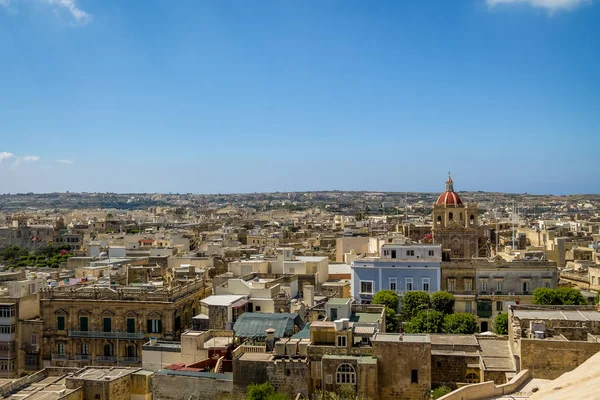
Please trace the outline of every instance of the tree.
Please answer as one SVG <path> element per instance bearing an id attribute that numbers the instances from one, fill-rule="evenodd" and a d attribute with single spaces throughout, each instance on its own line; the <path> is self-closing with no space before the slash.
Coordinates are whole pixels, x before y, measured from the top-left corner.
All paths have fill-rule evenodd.
<path id="1" fill-rule="evenodd" d="M 444 316 L 441 312 L 433 310 L 422 310 L 416 315 L 411 319 L 405 327 L 405 332 L 410 333 L 443 333 Z"/>
<path id="2" fill-rule="evenodd" d="M 432 399 L 435 400 L 452 392 L 452 389 L 446 386 L 440 386 L 433 390 L 432 391 Z"/>
<path id="3" fill-rule="evenodd" d="M 469 313 L 456 313 L 454 314 L 449 314 L 445 315 L 444 319 L 444 323 L 443 327 L 444 333 L 455 334 L 471 334 L 476 333 L 477 329 L 477 323 L 476 319 L 474 315 Z"/>
<path id="4" fill-rule="evenodd" d="M 385 305 L 386 308 L 389 308 L 397 312 L 399 304 L 399 298 L 398 294 L 394 291 L 390 290 L 381 290 L 375 294 L 371 303 L 376 304 Z"/>
<path id="5" fill-rule="evenodd" d="M 498 334 L 499 335 L 507 335 L 508 333 L 508 315 L 505 313 L 501 313 L 496 316 L 496 317 L 494 321 L 494 333 Z"/>
<path id="6" fill-rule="evenodd" d="M 555 290 L 556 296 L 560 300 L 560 304 L 567 305 L 584 305 L 588 304 L 586 300 L 583 296 L 579 290 L 573 288 L 567 287 L 560 287 Z"/>
<path id="7" fill-rule="evenodd" d="M 559 299 L 556 294 L 555 290 L 548 288 L 538 288 L 534 290 L 532 302 L 536 305 L 557 305 L 561 304 Z"/>
<path id="8" fill-rule="evenodd" d="M 454 295 L 448 292 L 440 291 L 432 294 L 431 299 L 431 308 L 438 311 L 442 312 L 444 314 L 450 314 L 453 312 L 455 300 Z"/>
<path id="9" fill-rule="evenodd" d="M 400 316 L 392 309 L 387 307 L 385 308 L 386 312 L 386 332 L 389 333 L 394 333 L 399 332 L 401 324 Z"/>
<path id="10" fill-rule="evenodd" d="M 423 291 L 410 291 L 404 295 L 402 299 L 402 307 L 401 314 L 404 321 L 409 321 L 421 311 L 429 309 L 430 302 L 430 298 L 428 293 Z"/>
<path id="11" fill-rule="evenodd" d="M 281 393 L 276 392 L 274 387 L 268 382 L 266 382 L 259 384 L 251 384 L 247 389 L 247 393 L 246 400 L 286 400 L 289 398 L 287 396 Z"/>

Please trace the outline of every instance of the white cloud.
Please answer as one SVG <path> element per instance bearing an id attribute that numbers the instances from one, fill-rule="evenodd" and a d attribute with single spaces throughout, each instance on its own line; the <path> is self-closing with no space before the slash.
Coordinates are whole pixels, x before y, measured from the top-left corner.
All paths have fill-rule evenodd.
<path id="1" fill-rule="evenodd" d="M 591 4 L 594 0 L 486 0 L 487 4 L 490 8 L 502 4 L 527 4 L 533 7 L 542 8 L 549 10 L 551 12 L 563 10 L 570 10 L 586 4 Z"/>
<path id="2" fill-rule="evenodd" d="M 8 152 L 0 152 L 0 162 L 2 162 L 2 160 L 7 159 L 15 156 L 13 155 L 15 154 Z"/>
<path id="3" fill-rule="evenodd" d="M 80 25 L 85 25 L 91 21 L 92 17 L 91 15 L 80 8 L 76 4 L 77 0 L 28 0 L 31 2 L 43 3 L 53 8 L 55 13 L 60 14 L 61 12 L 66 13 L 74 20 L 73 25 L 77 26 Z M 19 3 L 24 3 L 27 1 L 21 0 L 0 0 L 0 5 L 8 8 L 11 4 L 15 5 Z"/>
<path id="4" fill-rule="evenodd" d="M 23 157 L 23 161 L 28 162 L 32 161 L 33 162 L 37 161 L 41 158 L 39 156 L 31 155 L 32 156 L 27 156 Z"/>
<path id="5" fill-rule="evenodd" d="M 72 164 L 73 162 L 72 160 L 66 159 L 61 159 L 57 160 L 58 163 L 65 164 Z"/>
<path id="6" fill-rule="evenodd" d="M 91 15 L 79 8 L 76 4 L 76 0 L 42 0 L 50 5 L 67 11 L 72 16 L 75 21 L 76 25 L 84 25 L 91 21 Z"/>

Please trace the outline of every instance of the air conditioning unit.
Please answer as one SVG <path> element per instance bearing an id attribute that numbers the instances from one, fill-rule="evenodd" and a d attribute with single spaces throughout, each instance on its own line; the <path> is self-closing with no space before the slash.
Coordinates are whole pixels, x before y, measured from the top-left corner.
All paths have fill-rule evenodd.
<path id="1" fill-rule="evenodd" d="M 508 292 L 508 295 L 514 296 L 515 294 L 515 292 Z"/>

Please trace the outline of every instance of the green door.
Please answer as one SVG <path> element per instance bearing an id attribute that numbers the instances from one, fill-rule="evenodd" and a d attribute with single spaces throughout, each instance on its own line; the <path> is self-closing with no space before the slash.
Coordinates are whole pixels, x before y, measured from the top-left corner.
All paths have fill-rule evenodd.
<path id="1" fill-rule="evenodd" d="M 83 331 L 88 331 L 88 317 L 80 317 L 80 330 Z"/>
<path id="2" fill-rule="evenodd" d="M 128 318 L 127 321 L 127 332 L 130 333 L 134 333 L 135 331 L 135 319 L 133 318 Z"/>
<path id="3" fill-rule="evenodd" d="M 103 321 L 103 331 L 106 332 L 112 332 L 111 319 L 112 318 L 104 318 Z"/>

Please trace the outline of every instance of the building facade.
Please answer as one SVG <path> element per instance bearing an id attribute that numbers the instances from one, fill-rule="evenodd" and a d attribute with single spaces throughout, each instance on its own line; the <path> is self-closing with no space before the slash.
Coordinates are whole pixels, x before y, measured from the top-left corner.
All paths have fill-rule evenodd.
<path id="1" fill-rule="evenodd" d="M 371 302 L 374 294 L 381 290 L 391 290 L 401 294 L 415 290 L 422 290 L 428 292 L 440 291 L 441 267 L 441 246 L 433 244 L 423 244 L 401 243 L 399 244 L 384 244 L 381 248 L 381 257 L 371 258 L 360 258 L 353 261 L 351 268 L 352 295 L 357 302 L 364 303 Z"/>

